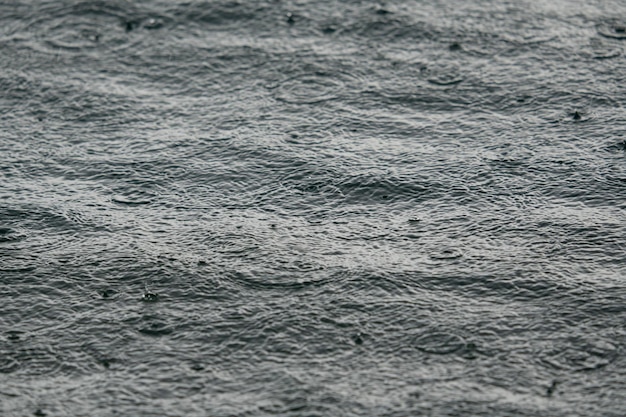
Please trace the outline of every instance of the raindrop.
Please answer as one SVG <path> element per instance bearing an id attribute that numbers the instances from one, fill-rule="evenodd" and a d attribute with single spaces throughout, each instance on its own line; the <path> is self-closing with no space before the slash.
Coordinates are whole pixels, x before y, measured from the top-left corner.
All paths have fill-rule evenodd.
<path id="1" fill-rule="evenodd" d="M 151 292 L 145 292 L 142 297 L 142 301 L 147 302 L 154 302 L 158 301 L 159 298 L 158 294 Z"/>
<path id="2" fill-rule="evenodd" d="M 148 18 L 143 25 L 143 28 L 150 30 L 155 30 L 160 28 L 163 27 L 164 23 L 160 20 L 153 18 Z"/>
<path id="3" fill-rule="evenodd" d="M 612 19 L 602 22 L 597 25 L 597 30 L 600 35 L 608 38 L 619 39 L 626 39 L 626 22 L 614 19 Z"/>
<path id="4" fill-rule="evenodd" d="M 546 395 L 547 397 L 551 397 L 554 393 L 557 387 L 558 383 L 558 381 L 554 380 L 551 384 L 546 390 Z"/>
<path id="5" fill-rule="evenodd" d="M 139 21 L 133 20 L 129 21 L 125 21 L 124 25 L 126 32 L 130 32 L 139 27 Z"/>
<path id="6" fill-rule="evenodd" d="M 439 251 L 433 252 L 429 255 L 431 259 L 438 260 L 451 260 L 459 258 L 463 256 L 463 254 L 460 250 L 453 248 L 447 248 Z"/>

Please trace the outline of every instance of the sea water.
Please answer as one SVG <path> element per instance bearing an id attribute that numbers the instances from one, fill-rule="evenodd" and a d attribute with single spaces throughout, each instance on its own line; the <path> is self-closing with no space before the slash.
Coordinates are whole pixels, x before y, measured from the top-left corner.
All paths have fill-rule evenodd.
<path id="1" fill-rule="evenodd" d="M 626 5 L 623 1 L 367 0 L 165 1 L 13 1 L 0 2 L 0 415 L 9 416 L 626 416 L 626 60 Z"/>

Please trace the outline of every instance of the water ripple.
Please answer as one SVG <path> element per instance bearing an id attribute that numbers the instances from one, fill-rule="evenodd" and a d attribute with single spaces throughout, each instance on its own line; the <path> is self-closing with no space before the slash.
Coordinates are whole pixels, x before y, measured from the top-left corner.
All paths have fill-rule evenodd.
<path id="1" fill-rule="evenodd" d="M 73 4 L 61 7 L 45 5 L 35 8 L 23 31 L 36 34 L 35 38 L 36 43 L 28 42 L 33 48 L 53 55 L 95 53 L 103 51 L 117 51 L 131 47 L 139 41 L 138 37 L 129 36 L 128 31 L 141 27 L 147 29 L 155 26 L 149 18 L 141 22 L 129 17 L 137 11 L 124 2 L 77 2 Z M 22 31 L 18 31 L 15 36 L 22 36 Z"/>
<path id="2" fill-rule="evenodd" d="M 607 340 L 598 339 L 592 340 L 585 340 L 575 339 L 561 341 L 551 349 L 547 349 L 541 353 L 541 359 L 547 364 L 557 369 L 566 370 L 571 370 L 577 372 L 598 370 L 607 366 L 616 360 L 619 350 L 615 344 Z"/>
<path id="3" fill-rule="evenodd" d="M 429 353 L 442 355 L 454 353 L 462 348 L 465 344 L 464 340 L 459 336 L 451 333 L 439 332 L 435 332 L 431 333 L 427 333 L 423 335 L 416 336 L 412 343 L 416 348 L 426 353 Z"/>
<path id="4" fill-rule="evenodd" d="M 370 3 L 357 0 L 132 2 L 75 0 L 31 2 L 0 2 L 0 331 L 0 412 L 9 415 L 205 415 L 208 409 L 215 415 L 623 415 L 624 273 L 626 262 L 626 180 L 624 131 L 623 6 L 619 1 L 572 4 L 542 2 L 529 7 L 491 0 Z"/>
<path id="5" fill-rule="evenodd" d="M 597 24 L 597 30 L 600 35 L 607 38 L 618 39 L 626 39 L 626 22 L 622 20 L 616 19 L 607 19 L 602 21 Z"/>
<path id="6" fill-rule="evenodd" d="M 334 74 L 328 74 L 319 73 L 315 74 L 305 74 L 294 76 L 279 82 L 277 86 L 271 88 L 276 99 L 291 104 L 315 104 L 337 99 L 341 97 L 346 87 L 346 83 L 341 77 Z"/>

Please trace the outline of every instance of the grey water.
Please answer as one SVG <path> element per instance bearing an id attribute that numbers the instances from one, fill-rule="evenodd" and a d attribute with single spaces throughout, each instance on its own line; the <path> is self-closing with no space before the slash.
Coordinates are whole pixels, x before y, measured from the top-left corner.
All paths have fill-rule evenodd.
<path id="1" fill-rule="evenodd" d="M 0 1 L 0 416 L 626 416 L 626 2 L 615 0 L 498 1 L 494 0 L 340 0 L 38 1 Z"/>

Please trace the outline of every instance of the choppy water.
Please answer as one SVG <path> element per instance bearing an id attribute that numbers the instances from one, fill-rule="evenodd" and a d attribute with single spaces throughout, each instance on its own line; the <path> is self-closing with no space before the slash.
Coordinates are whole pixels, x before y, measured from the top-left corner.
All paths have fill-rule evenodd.
<path id="1" fill-rule="evenodd" d="M 0 2 L 0 413 L 4 416 L 363 416 L 626 416 L 626 66 L 626 4 L 621 1 L 295 1 L 21 1 Z"/>

